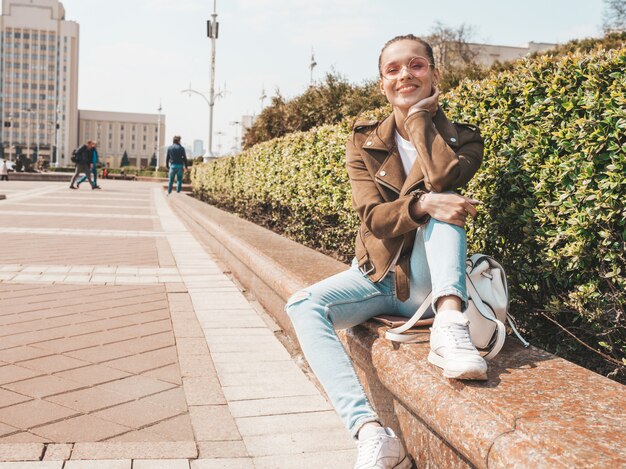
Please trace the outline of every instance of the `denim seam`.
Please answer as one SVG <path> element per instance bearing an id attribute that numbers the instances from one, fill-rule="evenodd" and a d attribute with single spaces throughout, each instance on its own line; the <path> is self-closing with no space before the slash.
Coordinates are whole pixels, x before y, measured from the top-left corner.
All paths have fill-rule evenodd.
<path id="1" fill-rule="evenodd" d="M 337 339 L 341 345 L 341 349 L 351 368 L 354 375 L 359 386 L 360 391 L 366 402 L 368 407 L 374 413 L 369 417 L 362 417 L 356 421 L 350 429 L 350 432 L 356 437 L 354 433 L 354 429 L 356 426 L 357 430 L 361 427 L 355 425 L 360 421 L 366 418 L 373 418 L 369 421 L 378 421 L 379 419 L 372 406 L 365 392 L 365 390 L 357 374 L 352 360 L 345 349 L 345 347 L 337 336 Z M 328 311 L 328 308 L 325 310 Z"/>

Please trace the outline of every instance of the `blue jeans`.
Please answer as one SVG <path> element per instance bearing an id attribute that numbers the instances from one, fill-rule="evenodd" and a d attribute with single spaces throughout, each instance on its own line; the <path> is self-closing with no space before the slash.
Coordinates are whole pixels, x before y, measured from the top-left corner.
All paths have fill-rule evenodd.
<path id="1" fill-rule="evenodd" d="M 91 172 L 93 176 L 93 185 L 94 187 L 97 186 L 97 169 L 96 167 L 92 167 Z M 80 184 L 86 181 L 88 178 L 87 174 L 84 174 L 77 182 L 77 184 Z"/>
<path id="2" fill-rule="evenodd" d="M 176 192 L 180 192 L 181 188 L 184 169 L 184 165 L 180 164 L 171 164 L 169 170 L 168 194 L 171 193 L 174 180 L 174 177 L 177 176 L 177 183 Z"/>
<path id="3" fill-rule="evenodd" d="M 337 336 L 335 330 L 352 327 L 380 314 L 412 316 L 429 293 L 433 291 L 433 311 L 438 298 L 454 294 L 467 304 L 465 279 L 466 241 L 465 231 L 459 227 L 432 219 L 417 231 L 410 263 L 410 298 L 404 302 L 399 301 L 395 294 L 395 273 L 390 271 L 379 283 L 374 283 L 358 269 L 358 265 L 353 261 L 351 268 L 304 289 L 291 297 L 285 308 L 293 324 L 306 359 L 324 388 L 331 402 L 349 430 L 355 437 L 363 423 L 380 420 L 368 400 L 355 372 L 353 365 Z"/>

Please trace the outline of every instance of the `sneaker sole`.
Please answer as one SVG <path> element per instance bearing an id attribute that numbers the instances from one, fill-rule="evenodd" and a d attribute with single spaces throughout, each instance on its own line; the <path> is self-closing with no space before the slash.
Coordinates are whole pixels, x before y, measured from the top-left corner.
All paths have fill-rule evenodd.
<path id="1" fill-rule="evenodd" d="M 444 377 L 451 379 L 476 380 L 486 380 L 488 379 L 486 370 L 478 369 L 460 370 L 460 371 L 445 369 L 445 359 L 435 353 L 431 350 L 428 355 L 428 361 L 432 364 L 442 369 Z"/>

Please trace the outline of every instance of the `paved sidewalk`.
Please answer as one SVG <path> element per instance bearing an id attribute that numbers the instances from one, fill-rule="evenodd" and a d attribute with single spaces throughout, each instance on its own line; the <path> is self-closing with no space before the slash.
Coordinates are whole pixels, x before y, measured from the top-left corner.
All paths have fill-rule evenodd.
<path id="1" fill-rule="evenodd" d="M 0 461 L 0 468 L 68 469 L 81 468 L 149 469 L 172 468 L 349 468 L 355 460 L 355 445 L 325 399 L 293 361 L 264 319 L 171 210 L 159 185 L 126 181 L 103 181 L 103 191 L 69 190 L 66 184 L 11 181 L 0 186 L 7 199 L 0 201 Z"/>

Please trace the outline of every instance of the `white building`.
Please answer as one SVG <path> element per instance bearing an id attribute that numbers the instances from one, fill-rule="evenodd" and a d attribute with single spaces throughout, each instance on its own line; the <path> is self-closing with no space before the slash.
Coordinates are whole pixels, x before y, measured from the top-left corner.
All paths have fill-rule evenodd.
<path id="1" fill-rule="evenodd" d="M 158 166 L 165 166 L 165 154 L 163 147 L 168 145 L 165 141 L 165 116 L 156 114 L 145 114 L 86 110 L 79 110 L 79 140 L 82 144 L 88 140 L 98 141 L 98 152 L 100 161 L 114 168 L 119 167 L 124 153 L 126 151 L 131 166 L 142 167 L 148 167 L 153 155 L 158 156 Z M 159 146 L 162 151 L 156 151 Z"/>
<path id="2" fill-rule="evenodd" d="M 541 52 L 555 48 L 558 44 L 548 43 L 539 43 L 530 41 L 527 46 L 508 46 L 484 44 L 472 43 L 468 44 L 471 50 L 476 54 L 475 61 L 484 66 L 492 66 L 496 61 L 505 62 L 515 60 L 529 55 L 535 52 Z"/>
<path id="3" fill-rule="evenodd" d="M 197 139 L 193 141 L 193 157 L 197 157 L 203 155 L 205 151 L 203 147 L 203 140 Z"/>
<path id="4" fill-rule="evenodd" d="M 79 24 L 65 20 L 65 9 L 58 0 L 3 0 L 0 21 L 1 74 L 0 85 L 0 113 L 3 122 L 1 139 L 4 155 L 13 159 L 18 151 L 34 159 L 40 157 L 54 162 L 58 153 L 60 165 L 68 165 L 71 152 L 77 145 L 78 117 L 77 97 L 78 91 Z"/>

